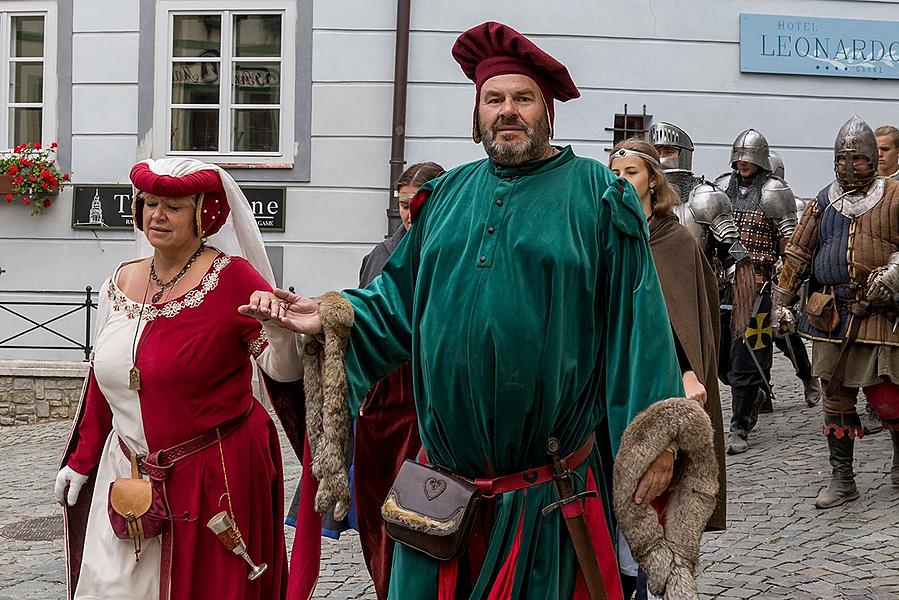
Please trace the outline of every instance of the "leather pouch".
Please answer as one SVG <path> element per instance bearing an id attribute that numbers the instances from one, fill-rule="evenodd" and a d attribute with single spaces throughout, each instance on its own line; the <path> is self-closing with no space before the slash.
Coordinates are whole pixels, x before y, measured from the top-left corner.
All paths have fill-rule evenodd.
<path id="1" fill-rule="evenodd" d="M 394 540 L 439 560 L 452 560 L 464 553 L 481 494 L 479 488 L 463 478 L 450 474 L 431 466 L 405 460 L 381 509 L 388 535 Z"/>
<path id="2" fill-rule="evenodd" d="M 108 514 L 113 531 L 118 538 L 133 540 L 136 560 L 138 562 L 143 540 L 159 536 L 169 519 L 158 483 L 140 478 L 136 457 L 132 455 L 132 477 L 118 478 L 110 484 L 108 495 Z"/>
<path id="3" fill-rule="evenodd" d="M 840 326 L 840 318 L 836 303 L 835 295 L 821 292 L 814 292 L 809 296 L 805 307 L 809 323 L 818 330 L 828 333 L 835 331 Z"/>

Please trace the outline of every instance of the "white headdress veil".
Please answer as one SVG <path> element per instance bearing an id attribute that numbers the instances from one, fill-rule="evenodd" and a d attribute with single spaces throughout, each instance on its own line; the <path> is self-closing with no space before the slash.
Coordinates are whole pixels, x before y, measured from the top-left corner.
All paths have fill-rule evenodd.
<path id="1" fill-rule="evenodd" d="M 240 256 L 246 259 L 270 285 L 275 286 L 274 274 L 266 252 L 260 232 L 245 195 L 232 177 L 220 167 L 189 158 L 167 158 L 157 160 L 149 159 L 144 161 L 154 174 L 179 177 L 202 170 L 217 170 L 220 176 L 230 211 L 225 223 L 217 232 L 207 238 L 207 243 L 232 256 Z M 143 232 L 138 229 L 135 222 L 135 240 L 137 256 L 144 257 L 153 254 L 152 247 Z M 137 193 L 137 189 L 133 188 L 133 193 Z"/>

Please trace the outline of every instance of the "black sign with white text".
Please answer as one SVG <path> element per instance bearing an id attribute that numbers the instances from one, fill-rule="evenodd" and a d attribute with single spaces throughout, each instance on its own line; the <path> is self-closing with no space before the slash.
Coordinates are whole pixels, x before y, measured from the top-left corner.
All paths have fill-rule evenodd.
<path id="1" fill-rule="evenodd" d="M 76 229 L 120 229 L 133 229 L 133 220 L 131 210 L 131 196 L 132 188 L 128 186 L 112 186 L 106 185 L 82 186 L 74 185 L 72 227 Z M 261 231 L 284 232 L 285 188 L 248 187 L 243 189 Z"/>
<path id="2" fill-rule="evenodd" d="M 285 188 L 241 187 L 248 200 L 259 228 L 264 232 L 285 232 L 285 198 L 286 192 Z"/>
<path id="3" fill-rule="evenodd" d="M 133 229 L 133 222 L 131 209 L 132 197 L 132 186 L 81 186 L 75 185 L 73 199 L 73 214 L 72 227 L 78 229 Z"/>

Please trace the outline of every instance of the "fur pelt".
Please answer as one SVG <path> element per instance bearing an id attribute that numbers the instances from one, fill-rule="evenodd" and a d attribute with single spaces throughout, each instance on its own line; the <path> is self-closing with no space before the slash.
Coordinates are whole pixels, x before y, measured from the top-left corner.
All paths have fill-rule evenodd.
<path id="1" fill-rule="evenodd" d="M 315 499 L 315 510 L 320 513 L 334 512 L 335 518 L 340 520 L 347 514 L 350 504 L 348 467 L 346 459 L 350 425 L 347 400 L 348 388 L 344 362 L 349 333 L 354 321 L 353 306 L 336 292 L 328 292 L 317 299 L 323 328 L 324 344 L 314 336 L 306 336 L 304 357 L 307 431 L 312 458 L 312 473 L 319 483 Z"/>
<path id="2" fill-rule="evenodd" d="M 462 520 L 463 508 L 456 510 L 448 519 L 442 520 L 422 514 L 405 508 L 398 502 L 395 491 L 391 490 L 381 509 L 382 517 L 388 522 L 399 524 L 409 529 L 431 535 L 447 535 L 457 531 Z"/>
<path id="3" fill-rule="evenodd" d="M 713 431 L 708 415 L 696 401 L 674 398 L 655 403 L 636 417 L 626 429 L 615 461 L 613 487 L 613 502 L 615 513 L 635 559 L 646 573 L 650 591 L 669 600 L 698 600 L 694 576 L 699 557 L 699 543 L 702 532 L 715 507 L 715 497 L 718 486 L 718 467 L 713 445 Z M 671 488 L 663 528 L 654 509 L 649 504 L 637 505 L 633 499 L 638 484 L 648 467 L 673 442 L 679 447 L 676 469 L 676 482 Z"/>

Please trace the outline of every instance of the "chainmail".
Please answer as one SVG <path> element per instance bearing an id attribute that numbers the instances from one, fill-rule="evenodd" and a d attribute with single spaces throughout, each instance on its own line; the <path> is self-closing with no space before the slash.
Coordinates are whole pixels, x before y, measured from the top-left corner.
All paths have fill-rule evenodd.
<path id="1" fill-rule="evenodd" d="M 739 173 L 735 171 L 731 177 L 726 193 L 731 200 L 734 211 L 746 212 L 755 210 L 759 208 L 761 201 L 761 192 L 764 184 L 768 177 L 767 173 L 763 171 L 759 171 L 753 180 L 751 185 L 745 195 L 741 193 L 740 186 L 741 179 Z"/>
<path id="2" fill-rule="evenodd" d="M 665 173 L 666 178 L 669 183 L 675 187 L 675 191 L 679 194 L 682 203 L 687 203 L 692 190 L 703 181 L 703 177 L 698 177 L 688 171 L 679 170 L 677 171 L 669 171 Z"/>

